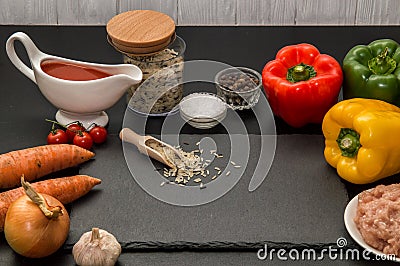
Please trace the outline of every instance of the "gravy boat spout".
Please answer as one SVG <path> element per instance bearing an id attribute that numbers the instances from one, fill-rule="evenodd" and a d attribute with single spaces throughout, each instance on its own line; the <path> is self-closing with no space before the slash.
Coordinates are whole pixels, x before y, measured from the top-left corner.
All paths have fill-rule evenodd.
<path id="1" fill-rule="evenodd" d="M 60 110 L 56 113 L 56 120 L 64 125 L 75 121 L 81 121 L 86 127 L 94 123 L 104 126 L 108 123 L 108 116 L 104 111 L 114 105 L 125 93 L 128 88 L 133 85 L 141 82 L 142 78 L 142 72 L 137 66 L 130 64 L 118 64 L 114 65 L 93 63 L 74 60 L 52 55 L 45 54 L 38 49 L 30 38 L 24 32 L 16 32 L 8 38 L 6 45 L 6 51 L 12 63 L 25 75 L 38 85 L 40 91 L 47 100 Z M 21 61 L 16 53 L 14 46 L 14 41 L 20 41 L 24 46 L 27 51 L 31 65 L 31 69 Z"/>
<path id="2" fill-rule="evenodd" d="M 98 64 L 100 69 L 103 68 L 104 71 L 106 71 L 114 76 L 117 76 L 125 79 L 125 82 L 129 83 L 128 86 L 134 85 L 142 81 L 142 72 L 137 66 L 130 64 L 109 65 L 102 65 Z"/>

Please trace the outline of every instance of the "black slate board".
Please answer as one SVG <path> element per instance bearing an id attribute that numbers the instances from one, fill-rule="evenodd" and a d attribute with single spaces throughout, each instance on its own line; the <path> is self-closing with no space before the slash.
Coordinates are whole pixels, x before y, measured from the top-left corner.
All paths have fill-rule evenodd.
<path id="1" fill-rule="evenodd" d="M 113 134 L 105 146 L 96 147 L 96 156 L 94 160 L 83 165 L 80 170 L 80 174 L 88 174 L 102 179 L 102 184 L 84 198 L 72 204 L 71 211 L 71 227 L 70 236 L 66 244 L 66 249 L 77 241 L 80 235 L 94 226 L 106 229 L 114 234 L 126 249 L 159 248 L 178 248 L 191 247 L 195 248 L 254 247 L 263 243 L 288 246 L 305 243 L 309 245 L 330 245 L 343 236 L 347 237 L 343 222 L 343 213 L 348 197 L 344 186 L 334 169 L 327 165 L 323 156 L 323 137 L 315 135 L 278 135 L 276 154 L 271 170 L 261 186 L 255 191 L 250 193 L 247 188 L 255 165 L 249 165 L 244 175 L 232 190 L 214 202 L 195 207 L 185 207 L 175 206 L 159 201 L 143 191 L 131 176 L 125 161 L 120 140 Z M 252 152 L 249 162 L 256 162 L 258 158 L 257 149 L 261 137 L 257 135 L 249 135 Z M 179 138 L 188 143 L 195 143 L 203 136 L 199 135 L 184 135 Z M 217 144 L 224 140 L 224 135 L 212 135 Z"/>

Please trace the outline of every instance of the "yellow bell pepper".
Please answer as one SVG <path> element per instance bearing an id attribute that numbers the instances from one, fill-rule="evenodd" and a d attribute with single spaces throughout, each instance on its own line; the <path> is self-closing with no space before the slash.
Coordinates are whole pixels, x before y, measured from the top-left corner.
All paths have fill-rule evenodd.
<path id="1" fill-rule="evenodd" d="M 396 174 L 400 172 L 400 108 L 380 100 L 355 98 L 342 101 L 333 106 L 326 114 L 323 121 L 322 128 L 325 139 L 325 144 L 324 155 L 326 160 L 332 167 L 336 168 L 339 176 L 348 181 L 355 184 L 362 184 L 371 183 L 383 178 Z"/>

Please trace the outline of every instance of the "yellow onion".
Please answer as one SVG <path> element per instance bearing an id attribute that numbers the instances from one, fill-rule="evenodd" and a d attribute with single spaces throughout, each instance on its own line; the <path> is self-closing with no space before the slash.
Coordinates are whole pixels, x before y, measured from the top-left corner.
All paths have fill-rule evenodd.
<path id="1" fill-rule="evenodd" d="M 22 196 L 11 204 L 7 212 L 4 227 L 5 238 L 13 250 L 23 256 L 33 258 L 41 258 L 52 254 L 60 248 L 67 238 L 69 230 L 70 222 L 69 216 L 64 206 L 55 198 L 46 194 L 37 194 L 30 185 L 31 184 L 21 181 L 27 195 Z"/>

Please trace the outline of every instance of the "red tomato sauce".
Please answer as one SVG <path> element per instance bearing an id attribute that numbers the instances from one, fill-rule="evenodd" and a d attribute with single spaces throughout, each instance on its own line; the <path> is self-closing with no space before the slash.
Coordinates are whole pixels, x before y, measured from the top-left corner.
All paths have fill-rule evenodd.
<path id="1" fill-rule="evenodd" d="M 112 75 L 94 68 L 84 66 L 60 61 L 51 60 L 47 60 L 43 62 L 42 61 L 41 66 L 42 70 L 49 75 L 57 78 L 65 80 L 78 81 L 85 81 L 99 79 L 107 77 Z"/>

